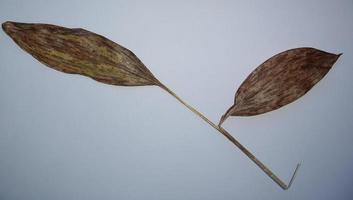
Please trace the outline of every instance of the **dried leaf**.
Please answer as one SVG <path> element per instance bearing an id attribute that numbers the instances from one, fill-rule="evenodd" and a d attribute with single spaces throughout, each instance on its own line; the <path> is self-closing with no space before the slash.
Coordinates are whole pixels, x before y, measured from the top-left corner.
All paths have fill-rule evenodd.
<path id="1" fill-rule="evenodd" d="M 275 110 L 292 102 L 299 98 L 309 91 L 312 87 L 326 75 L 341 54 L 336 55 L 312 48 L 297 48 L 282 52 L 270 58 L 253 71 L 240 86 L 236 93 L 235 97 L 234 104 L 222 117 L 219 124 L 220 125 L 230 116 L 251 116 L 260 114 Z"/>
<path id="2" fill-rule="evenodd" d="M 79 74 L 90 77 L 96 80 L 107 84 L 127 86 L 159 85 L 159 82 L 140 60 L 129 50 L 119 45 L 102 36 L 86 30 L 78 28 L 71 29 L 54 25 L 44 24 L 33 24 L 10 22 L 6 22 L 2 24 L 3 30 L 23 49 L 29 53 L 38 60 L 49 67 L 66 73 L 75 74 Z"/>
<path id="3" fill-rule="evenodd" d="M 284 190 L 288 189 L 292 183 L 299 166 L 297 166 L 288 185 L 286 184 L 220 125 L 227 117 L 232 115 L 249 116 L 264 113 L 276 109 L 293 101 L 303 95 L 327 73 L 340 55 L 331 54 L 311 48 L 305 48 L 293 49 L 279 54 L 271 58 L 257 68 L 243 83 L 236 93 L 235 103 L 222 118 L 219 127 L 201 113 L 185 102 L 166 86 L 159 82 L 138 58 L 129 50 L 101 36 L 83 29 L 72 29 L 46 24 L 30 24 L 11 22 L 6 22 L 2 24 L 3 30 L 23 49 L 29 53 L 39 61 L 52 68 L 66 73 L 79 74 L 90 77 L 98 81 L 109 84 L 127 86 L 157 85 L 173 96 L 190 110 L 222 134 L 247 156 Z"/>

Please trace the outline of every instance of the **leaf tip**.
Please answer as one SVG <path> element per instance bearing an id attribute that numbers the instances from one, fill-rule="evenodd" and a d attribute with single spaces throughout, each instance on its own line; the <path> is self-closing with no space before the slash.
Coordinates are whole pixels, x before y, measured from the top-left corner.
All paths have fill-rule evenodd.
<path id="1" fill-rule="evenodd" d="M 5 21 L 7 22 L 2 23 L 2 27 L 3 31 L 7 33 L 10 28 L 12 24 L 13 23 L 9 21 Z"/>
<path id="2" fill-rule="evenodd" d="M 18 23 L 10 21 L 5 21 L 7 22 L 2 23 L 2 28 L 4 32 L 10 36 L 12 36 L 18 29 L 19 31 Z"/>
<path id="3" fill-rule="evenodd" d="M 335 56 L 334 55 L 334 60 L 332 66 L 336 61 L 337 63 L 337 60 L 344 54 L 342 53 L 337 53 L 339 54 L 334 54 Z"/>

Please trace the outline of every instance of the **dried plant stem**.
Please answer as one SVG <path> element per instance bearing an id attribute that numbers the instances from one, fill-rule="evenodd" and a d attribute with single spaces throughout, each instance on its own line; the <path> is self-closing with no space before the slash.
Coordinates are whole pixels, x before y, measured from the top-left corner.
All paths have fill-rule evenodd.
<path id="1" fill-rule="evenodd" d="M 238 141 L 229 133 L 224 129 L 220 126 L 217 125 L 211 121 L 201 113 L 197 110 L 184 101 L 168 88 L 165 85 L 161 84 L 160 86 L 179 101 L 181 103 L 194 113 L 200 117 L 215 129 L 221 133 L 223 135 L 236 146 L 249 158 L 263 171 L 275 182 L 283 189 L 285 190 L 289 189 L 292 184 L 293 181 L 300 166 L 300 163 L 298 164 L 297 165 L 288 185 L 287 185 L 279 178 L 267 167 L 259 160 L 245 147 Z"/>

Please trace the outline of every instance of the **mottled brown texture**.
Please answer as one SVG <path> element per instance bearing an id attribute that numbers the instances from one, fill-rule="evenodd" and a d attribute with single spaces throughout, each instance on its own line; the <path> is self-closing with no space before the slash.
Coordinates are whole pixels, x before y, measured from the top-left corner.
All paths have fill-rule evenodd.
<path id="1" fill-rule="evenodd" d="M 295 49 L 287 50 L 272 57 L 258 67 L 249 75 L 236 92 L 234 104 L 221 118 L 220 124 L 222 124 L 227 117 L 232 116 L 251 116 L 260 114 L 275 110 L 292 102 L 299 98 L 309 91 L 313 86 L 325 76 L 335 62 L 339 58 L 340 54 L 336 55 L 312 48 L 297 48 Z"/>
<path id="2" fill-rule="evenodd" d="M 49 67 L 67 73 L 84 75 L 92 78 L 100 82 L 108 84 L 126 86 L 159 85 L 159 82 L 138 58 L 129 50 L 115 43 L 104 37 L 89 31 L 83 29 L 77 28 L 72 29 L 48 24 L 34 24 L 11 22 L 6 22 L 2 24 L 3 30 L 23 49 L 29 53 L 38 60 Z"/>
<path id="3" fill-rule="evenodd" d="M 31 24 L 11 22 L 6 22 L 1 25 L 5 32 L 22 48 L 44 64 L 54 69 L 67 73 L 84 75 L 101 82 L 114 85 L 129 86 L 158 85 L 223 135 L 236 146 L 284 190 L 288 189 L 292 183 L 300 165 L 298 164 L 288 185 L 286 184 L 229 133 L 219 125 L 215 124 L 198 111 L 184 101 L 171 90 L 157 80 L 138 58 L 129 50 L 101 36 L 83 29 L 72 29 L 46 24 Z M 265 62 L 251 74 L 239 89 L 236 95 L 236 104 L 230 108 L 223 119 L 230 115 L 251 115 L 263 113 L 277 108 L 286 104 L 305 94 L 312 86 L 324 76 L 339 56 L 310 48 L 301 48 L 287 51 L 277 55 Z"/>

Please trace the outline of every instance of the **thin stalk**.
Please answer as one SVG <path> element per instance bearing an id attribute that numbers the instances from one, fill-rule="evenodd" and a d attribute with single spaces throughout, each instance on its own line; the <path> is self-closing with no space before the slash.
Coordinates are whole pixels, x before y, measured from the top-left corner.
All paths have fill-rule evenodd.
<path id="1" fill-rule="evenodd" d="M 278 177 L 266 166 L 258 159 L 244 146 L 238 141 L 228 132 L 220 126 L 217 125 L 211 121 L 201 113 L 197 110 L 184 101 L 168 88 L 165 85 L 161 84 L 160 86 L 179 101 L 181 103 L 185 106 L 191 111 L 197 115 L 210 125 L 220 133 L 224 136 L 236 146 L 251 160 L 276 183 L 284 190 L 285 190 L 289 189 L 293 182 L 298 170 L 300 166 L 300 163 L 298 163 L 292 176 L 288 185 L 286 184 Z"/>

